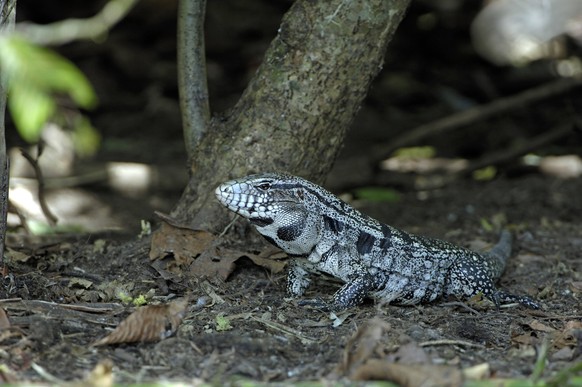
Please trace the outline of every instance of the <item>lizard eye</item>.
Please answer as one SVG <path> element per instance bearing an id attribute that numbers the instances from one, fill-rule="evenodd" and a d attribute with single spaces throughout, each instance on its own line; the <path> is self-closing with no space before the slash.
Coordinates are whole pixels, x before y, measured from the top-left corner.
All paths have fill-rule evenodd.
<path id="1" fill-rule="evenodd" d="M 269 183 L 262 183 L 257 186 L 260 190 L 266 191 L 270 189 L 271 188 L 271 184 Z"/>

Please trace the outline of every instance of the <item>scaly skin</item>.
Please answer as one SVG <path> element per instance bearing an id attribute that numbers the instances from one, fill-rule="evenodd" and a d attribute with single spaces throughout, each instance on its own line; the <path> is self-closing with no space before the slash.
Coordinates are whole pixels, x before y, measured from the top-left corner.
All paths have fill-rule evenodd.
<path id="1" fill-rule="evenodd" d="M 288 291 L 295 296 L 303 295 L 309 284 L 310 271 L 317 270 L 341 279 L 346 284 L 337 291 L 329 305 L 330 309 L 339 310 L 359 305 L 367 296 L 397 304 L 414 304 L 431 302 L 444 295 L 452 295 L 464 299 L 481 293 L 498 305 L 502 302 L 518 302 L 525 306 L 537 309 L 539 305 L 528 297 L 512 295 L 496 288 L 495 283 L 502 273 L 511 251 L 512 235 L 504 230 L 498 244 L 487 253 L 480 254 L 441 240 L 414 235 L 382 223 L 358 211 L 321 187 L 299 177 L 280 173 L 265 173 L 227 182 L 219 186 L 215 192 L 219 201 L 230 210 L 248 219 L 265 238 L 295 258 L 290 267 L 288 278 Z M 317 301 L 311 304 L 322 306 L 321 302 Z"/>

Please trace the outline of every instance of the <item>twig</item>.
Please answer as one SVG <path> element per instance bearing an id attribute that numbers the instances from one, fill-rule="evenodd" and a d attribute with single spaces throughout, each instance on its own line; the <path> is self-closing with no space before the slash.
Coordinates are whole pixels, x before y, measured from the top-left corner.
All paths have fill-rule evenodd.
<path id="1" fill-rule="evenodd" d="M 440 306 L 447 307 L 459 307 L 463 308 L 472 313 L 478 315 L 480 315 L 480 313 L 476 310 L 470 307 L 466 304 L 462 302 L 454 301 L 456 302 L 451 302 L 441 303 Z"/>
<path id="2" fill-rule="evenodd" d="M 294 336 L 300 340 L 304 345 L 311 344 L 318 341 L 314 338 L 308 337 L 304 335 L 299 331 L 288 326 L 269 320 L 253 316 L 252 315 L 252 319 L 272 329 L 282 332 L 282 333 Z"/>
<path id="3" fill-rule="evenodd" d="M 131 10 L 138 0 L 110 0 L 99 13 L 92 17 L 83 19 L 69 19 L 45 25 L 40 25 L 29 23 L 19 23 L 16 28 L 16 32 L 21 36 L 28 40 L 41 45 L 60 45 L 77 40 L 94 40 L 101 37 L 116 24 Z"/>
<path id="4" fill-rule="evenodd" d="M 541 147 L 544 145 L 552 143 L 559 139 L 560 139 L 574 133 L 573 129 L 574 125 L 571 122 L 554 128 L 546 132 L 531 139 L 527 142 L 512 148 L 505 149 L 489 154 L 482 158 L 472 162 L 459 173 L 465 175 L 469 174 L 479 169 L 492 165 L 498 165 L 518 157 Z"/>
<path id="5" fill-rule="evenodd" d="M 7 227 L 8 201 L 9 201 L 9 177 L 10 165 L 9 160 L 6 156 L 6 165 L 0 165 L 0 234 L 0 265 L 3 265 L 3 261 L 5 246 Z"/>
<path id="6" fill-rule="evenodd" d="M 28 224 L 26 221 L 26 218 L 20 209 L 15 206 L 8 201 L 8 211 L 9 211 L 16 214 L 19 219 L 21 225 L 25 231 L 27 235 L 31 235 L 32 233 Z"/>
<path id="7" fill-rule="evenodd" d="M 51 226 L 55 226 L 59 220 L 52 214 L 46 202 L 45 193 L 45 185 L 41 169 L 36 159 L 23 149 L 20 149 L 21 153 L 25 159 L 29 162 L 35 171 L 35 175 L 38 181 L 38 198 L 41 209 L 45 217 L 48 221 Z"/>
<path id="8" fill-rule="evenodd" d="M 7 228 L 8 198 L 9 192 L 9 159 L 6 151 L 5 130 L 5 112 L 7 92 L 0 83 L 0 266 L 4 263 L 5 240 Z M 0 26 L 0 32 L 10 31 L 14 28 L 15 14 L 15 10 L 16 1 L 1 1 L 0 15 L 1 19 Z"/>
<path id="9" fill-rule="evenodd" d="M 423 342 L 419 343 L 420 348 L 421 347 L 435 346 L 448 345 L 453 345 L 478 348 L 483 348 L 484 346 L 480 344 L 465 341 L 457 340 L 452 340 L 444 339 L 442 340 L 436 340 Z"/>
<path id="10" fill-rule="evenodd" d="M 210 112 L 206 71 L 204 32 L 204 25 L 206 5 L 206 0 L 180 0 L 178 11 L 178 80 L 180 103 L 182 114 L 184 141 L 189 161 L 200 140 L 207 131 L 210 120 Z"/>
<path id="11" fill-rule="evenodd" d="M 487 155 L 479 159 L 469 163 L 465 168 L 450 174 L 444 176 L 432 185 L 427 185 L 423 188 L 428 189 L 441 187 L 459 179 L 462 176 L 466 176 L 479 169 L 489 166 L 496 166 L 507 162 L 527 153 L 565 137 L 575 132 L 576 124 L 568 123 L 554 128 L 554 129 L 544 133 L 531 139 L 527 142 L 519 145 L 513 148 L 505 149 Z"/>
<path id="12" fill-rule="evenodd" d="M 39 376 L 43 379 L 51 383 L 53 383 L 57 385 L 63 385 L 64 381 L 54 376 L 47 371 L 42 367 L 34 362 L 30 363 L 32 369 L 36 371 Z"/>
<path id="13" fill-rule="evenodd" d="M 442 134 L 459 128 L 477 121 L 480 121 L 497 114 L 520 107 L 533 102 L 566 92 L 582 85 L 582 78 L 565 78 L 530 89 L 516 95 L 498 99 L 488 104 L 475 107 L 411 129 L 401 136 L 395 139 L 388 144 L 378 146 L 372 151 L 374 161 L 383 159 L 393 151 L 403 146 L 415 143 L 426 137 Z"/>

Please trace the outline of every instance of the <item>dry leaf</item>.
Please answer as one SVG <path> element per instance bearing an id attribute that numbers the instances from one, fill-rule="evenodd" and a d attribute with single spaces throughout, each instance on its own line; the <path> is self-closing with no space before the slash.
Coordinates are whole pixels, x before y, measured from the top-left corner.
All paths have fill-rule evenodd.
<path id="1" fill-rule="evenodd" d="M 575 293 L 579 293 L 582 292 L 582 281 L 572 281 L 569 286 L 571 291 Z"/>
<path id="2" fill-rule="evenodd" d="M 150 305 L 142 307 L 138 309 L 121 322 L 117 328 L 107 336 L 99 340 L 92 344 L 94 346 L 132 342 L 145 342 L 162 340 L 174 334 L 178 328 L 185 314 L 189 299 L 186 297 L 171 302 L 165 305 Z"/>
<path id="3" fill-rule="evenodd" d="M 562 348 L 566 346 L 572 346 L 576 345 L 578 336 L 577 332 L 582 330 L 582 321 L 571 320 L 565 323 L 563 330 L 557 334 L 553 342 L 553 345 L 558 348 Z M 580 343 L 577 344 L 580 345 Z"/>
<path id="4" fill-rule="evenodd" d="M 157 231 L 153 233 L 150 254 L 150 259 L 153 260 L 163 258 L 172 253 L 174 261 L 173 264 L 169 264 L 165 269 L 171 272 L 183 272 L 184 268 L 188 267 L 192 274 L 201 277 L 219 277 L 225 280 L 231 274 L 234 269 L 234 262 L 242 255 L 233 253 L 226 249 L 218 251 L 213 245 L 215 238 L 214 234 L 201 230 L 194 230 L 177 226 L 164 222 L 161 227 Z"/>
<path id="5" fill-rule="evenodd" d="M 12 249 L 10 248 L 6 248 L 5 256 L 10 260 L 8 261 L 15 262 L 24 263 L 28 261 L 32 256 L 33 255 L 23 253 Z"/>
<path id="6" fill-rule="evenodd" d="M 89 280 L 82 278 L 74 277 L 69 280 L 68 286 L 69 288 L 74 287 L 81 287 L 87 289 L 89 289 L 93 284 L 93 282 Z"/>
<path id="7" fill-rule="evenodd" d="M 2 308 L 0 308 L 0 331 L 3 330 L 7 329 L 11 327 L 11 325 L 5 310 Z"/>
<path id="8" fill-rule="evenodd" d="M 396 352 L 387 356 L 387 360 L 393 362 L 397 362 L 403 364 L 430 364 L 430 359 L 425 350 L 421 347 L 415 342 L 410 342 L 400 346 Z"/>
<path id="9" fill-rule="evenodd" d="M 274 273 L 279 273 L 284 269 L 286 262 L 274 259 L 272 251 L 267 251 L 257 255 L 252 253 L 223 248 L 214 247 L 215 235 L 202 230 L 194 230 L 180 225 L 166 216 L 157 215 L 164 221 L 160 227 L 152 236 L 150 255 L 151 260 L 160 259 L 173 254 L 175 268 L 169 265 L 163 269 L 168 271 L 182 273 L 184 267 L 189 267 L 191 274 L 202 277 L 219 277 L 226 280 L 235 268 L 234 264 L 240 257 L 247 257 L 257 265 L 267 268 Z M 278 251 L 277 256 L 282 255 Z"/>
<path id="10" fill-rule="evenodd" d="M 212 302 L 212 304 L 221 304 L 225 303 L 224 299 L 217 294 L 214 287 L 209 282 L 205 280 L 200 283 L 200 286 L 203 291 L 211 298 Z"/>
<path id="11" fill-rule="evenodd" d="M 214 235 L 206 231 L 177 227 L 164 222 L 158 230 L 153 233 L 152 237 L 150 254 L 149 255 L 151 260 L 160 259 L 172 254 L 179 265 L 189 265 L 199 255 L 206 251 L 214 240 Z"/>
<path id="12" fill-rule="evenodd" d="M 517 335 L 513 337 L 512 336 L 512 341 L 519 344 L 534 345 L 538 344 L 539 340 L 535 337 L 528 333 L 528 334 Z"/>
<path id="13" fill-rule="evenodd" d="M 527 325 L 530 327 L 534 330 L 536 331 L 545 332 L 554 332 L 557 330 L 553 328 L 546 325 L 542 323 L 537 320 L 533 320 Z"/>
<path id="14" fill-rule="evenodd" d="M 351 378 L 353 380 L 387 380 L 395 382 L 396 384 L 408 387 L 433 386 L 450 386 L 454 387 L 462 385 L 463 379 L 461 371 L 455 367 L 447 366 L 423 365 L 406 365 L 391 363 L 385 360 L 375 359 L 371 359 L 362 366 L 358 368 Z"/>
<path id="15" fill-rule="evenodd" d="M 214 248 L 211 253 L 202 254 L 197 259 L 193 261 L 189 271 L 196 276 L 203 277 L 220 277 L 225 281 L 235 268 L 235 261 L 241 257 L 240 253 L 228 249 L 218 248 Z"/>
<path id="16" fill-rule="evenodd" d="M 255 264 L 262 267 L 269 269 L 271 273 L 275 274 L 280 272 L 284 270 L 285 266 L 287 265 L 287 261 L 283 261 L 280 259 L 286 259 L 287 255 L 283 252 L 279 250 L 266 249 L 259 254 L 239 253 L 243 256 L 247 256 Z"/>
<path id="17" fill-rule="evenodd" d="M 373 318 L 364 325 L 360 327 L 357 331 L 349 340 L 346 344 L 343 355 L 343 359 L 334 372 L 341 375 L 350 375 L 359 367 L 364 363 L 371 358 L 375 351 L 384 331 L 390 329 L 390 325 L 386 322 L 377 318 Z"/>

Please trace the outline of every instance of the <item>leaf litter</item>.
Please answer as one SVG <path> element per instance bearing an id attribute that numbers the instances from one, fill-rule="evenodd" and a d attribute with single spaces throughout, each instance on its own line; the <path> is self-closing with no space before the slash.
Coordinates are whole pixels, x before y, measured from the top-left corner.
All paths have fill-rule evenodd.
<path id="1" fill-rule="evenodd" d="M 136 342 L 147 342 L 163 340 L 175 334 L 185 315 L 190 297 L 184 297 L 163 305 L 149 305 L 140 307 L 119 324 L 115 330 L 105 337 L 94 342 L 91 346 L 100 346 L 114 344 Z"/>

